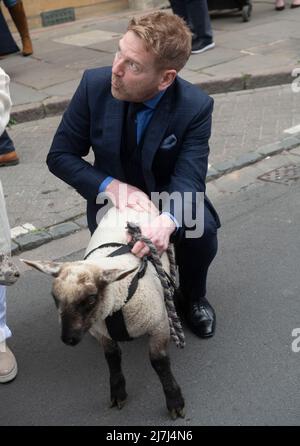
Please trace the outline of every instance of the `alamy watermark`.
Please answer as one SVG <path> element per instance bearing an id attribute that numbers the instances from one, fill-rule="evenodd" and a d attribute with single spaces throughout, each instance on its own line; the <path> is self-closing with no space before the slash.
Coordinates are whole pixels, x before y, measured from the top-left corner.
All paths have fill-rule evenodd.
<path id="1" fill-rule="evenodd" d="M 292 343 L 291 347 L 292 351 L 296 353 L 300 352 L 300 328 L 294 328 L 292 331 L 292 337 L 294 337 L 295 338 Z"/>
<path id="2" fill-rule="evenodd" d="M 291 74 L 293 78 L 294 77 L 296 78 L 292 81 L 291 88 L 294 93 L 299 93 L 300 91 L 300 67 L 296 67 L 298 68 L 294 68 Z"/>
<path id="3" fill-rule="evenodd" d="M 183 192 L 185 193 L 175 192 L 169 193 L 165 191 L 163 192 L 152 192 L 148 203 L 148 207 L 143 214 L 142 224 L 155 226 L 155 224 L 159 225 L 162 223 L 155 219 L 158 216 L 158 210 L 172 216 L 177 227 L 185 227 L 185 238 L 198 238 L 203 235 L 204 225 L 204 192 Z M 138 203 L 142 193 L 138 191 L 130 191 L 127 184 L 120 183 L 118 193 L 118 201 L 123 203 L 122 211 L 115 214 L 115 219 L 112 224 L 111 218 L 106 218 L 107 211 L 112 207 L 115 199 L 109 192 L 99 193 L 95 203 L 102 206 L 97 213 L 96 220 L 98 225 L 100 221 L 103 228 L 107 224 L 111 228 L 120 226 L 124 221 L 124 213 L 126 218 L 126 212 L 128 216 L 127 221 L 131 221 L 132 210 L 135 203 Z M 144 208 L 147 198 L 143 203 Z M 155 208 L 157 213 L 153 212 Z"/>

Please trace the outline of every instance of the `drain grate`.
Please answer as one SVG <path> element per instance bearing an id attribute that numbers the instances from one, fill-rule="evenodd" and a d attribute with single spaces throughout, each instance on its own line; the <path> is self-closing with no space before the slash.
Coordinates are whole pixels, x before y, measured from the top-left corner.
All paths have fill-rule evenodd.
<path id="1" fill-rule="evenodd" d="M 285 165 L 277 168 L 257 177 L 259 179 L 263 181 L 271 182 L 288 185 L 293 183 L 299 179 L 300 179 L 300 166 L 298 166 L 294 164 L 289 164 L 291 165 Z"/>
<path id="2" fill-rule="evenodd" d="M 43 26 L 45 27 L 72 21 L 75 21 L 75 13 L 74 8 L 70 7 L 72 8 L 66 8 L 55 10 L 44 12 L 41 13 L 42 23 Z"/>

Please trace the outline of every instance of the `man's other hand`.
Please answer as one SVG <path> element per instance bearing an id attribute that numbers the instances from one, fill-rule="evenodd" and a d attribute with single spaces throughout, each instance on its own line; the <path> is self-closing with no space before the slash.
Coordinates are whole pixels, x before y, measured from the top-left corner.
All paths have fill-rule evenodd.
<path id="1" fill-rule="evenodd" d="M 169 243 L 170 237 L 176 228 L 175 224 L 170 217 L 164 214 L 161 214 L 153 219 L 151 223 L 148 225 L 141 226 L 142 235 L 151 240 L 160 255 L 167 250 Z M 148 255 L 150 251 L 148 247 L 144 242 L 138 241 L 134 245 L 131 251 L 134 254 L 138 257 L 141 258 L 146 255 Z M 131 237 L 129 234 L 127 242 L 131 242 Z"/>
<path id="2" fill-rule="evenodd" d="M 137 188 L 128 184 L 121 182 L 118 180 L 114 179 L 107 187 L 105 191 L 110 197 L 115 207 L 120 208 L 118 209 L 123 210 L 127 207 L 131 208 L 139 212 L 145 212 L 149 213 L 153 215 L 157 215 L 158 211 L 147 195 L 144 192 Z"/>

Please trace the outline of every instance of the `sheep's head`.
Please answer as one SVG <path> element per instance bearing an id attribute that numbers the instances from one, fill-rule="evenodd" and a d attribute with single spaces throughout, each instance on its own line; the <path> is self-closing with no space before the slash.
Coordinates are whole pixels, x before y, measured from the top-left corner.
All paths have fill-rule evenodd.
<path id="1" fill-rule="evenodd" d="M 110 283 L 114 281 L 121 280 L 136 269 L 136 267 L 129 270 L 119 269 L 101 269 L 97 265 L 83 261 L 61 263 L 59 262 L 21 260 L 25 263 L 42 272 L 53 276 L 52 295 L 59 313 L 62 329 L 61 338 L 64 343 L 73 346 L 79 343 L 86 331 L 90 329 L 96 317 L 99 304 L 103 295 L 104 288 Z"/>
<path id="2" fill-rule="evenodd" d="M 18 269 L 8 255 L 0 253 L 0 285 L 4 285 L 8 286 L 13 284 L 17 281 L 20 276 L 19 270 Z"/>

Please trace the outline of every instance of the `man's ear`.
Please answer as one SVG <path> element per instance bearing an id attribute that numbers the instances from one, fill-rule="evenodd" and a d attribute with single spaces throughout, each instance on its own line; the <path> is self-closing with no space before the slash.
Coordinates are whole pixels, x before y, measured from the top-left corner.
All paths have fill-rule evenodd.
<path id="1" fill-rule="evenodd" d="M 122 269 L 109 269 L 101 270 L 101 272 L 99 276 L 99 281 L 102 283 L 108 284 L 112 282 L 121 280 L 134 271 L 139 267 L 137 266 L 133 267 L 135 268 L 127 269 L 128 270 Z"/>
<path id="2" fill-rule="evenodd" d="M 164 70 L 162 74 L 160 83 L 159 88 L 160 91 L 164 90 L 170 86 L 173 82 L 176 77 L 177 73 L 178 72 L 174 69 L 170 69 L 168 70 Z"/>
<path id="3" fill-rule="evenodd" d="M 46 274 L 51 275 L 54 277 L 58 277 L 57 276 L 63 263 L 62 262 L 42 261 L 33 261 L 24 259 L 20 259 L 22 262 Z"/>

